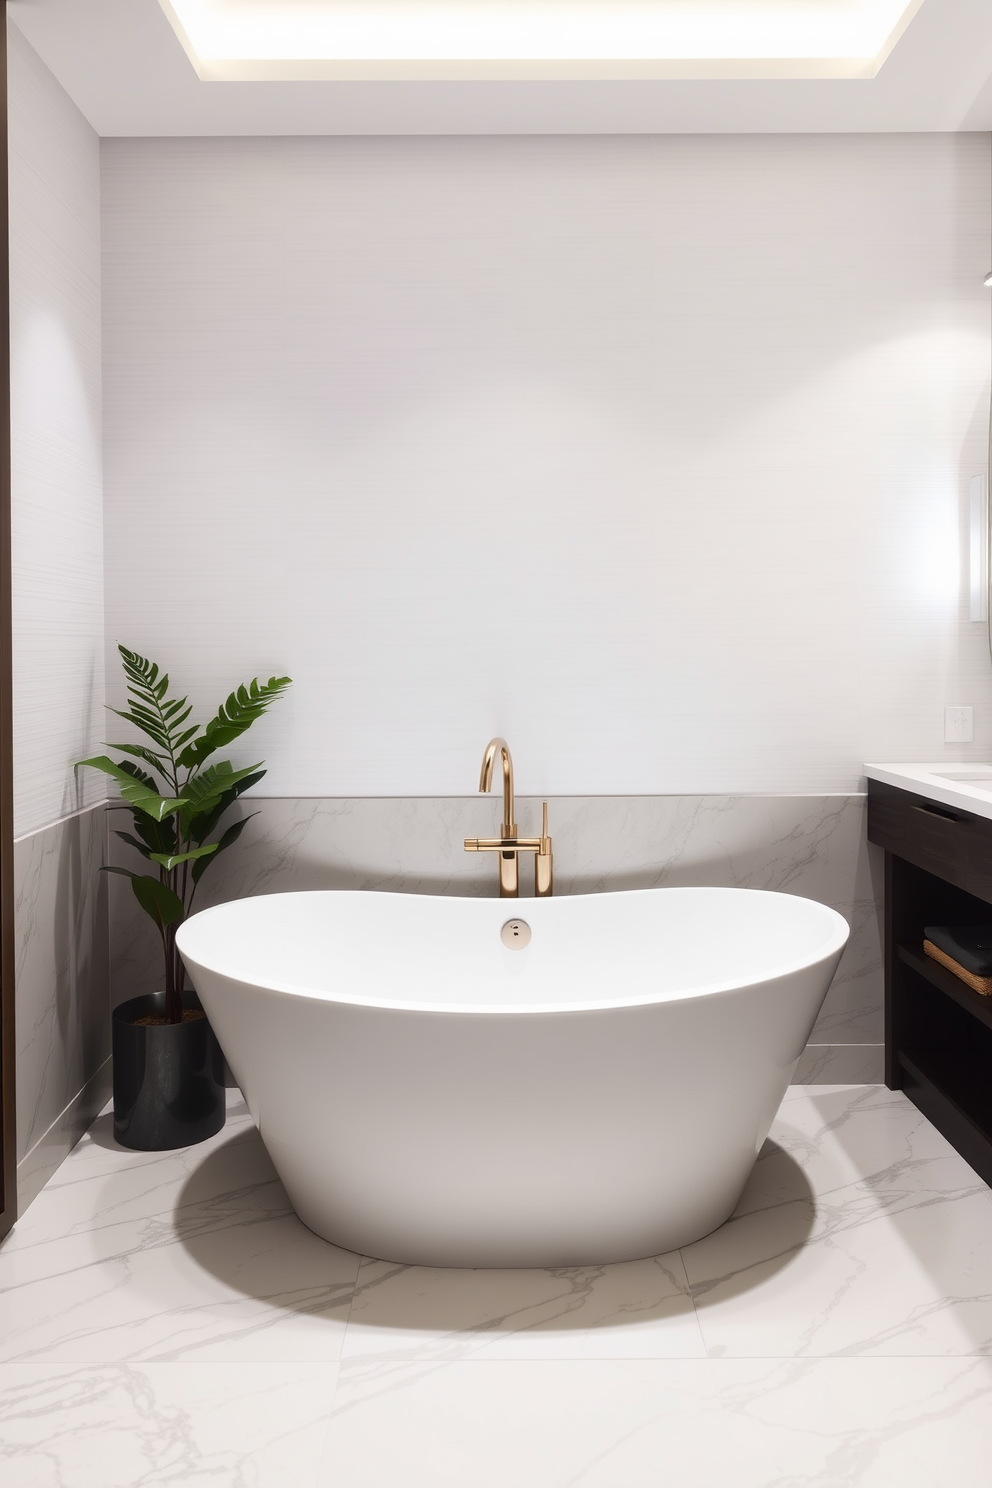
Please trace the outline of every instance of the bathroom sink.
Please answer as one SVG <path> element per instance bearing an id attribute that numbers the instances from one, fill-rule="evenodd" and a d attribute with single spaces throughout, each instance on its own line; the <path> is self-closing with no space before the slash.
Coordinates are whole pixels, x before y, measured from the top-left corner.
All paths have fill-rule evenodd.
<path id="1" fill-rule="evenodd" d="M 975 786 L 992 787 L 992 765 L 977 765 L 948 771 L 932 771 L 937 778 L 954 782 L 964 783 Z"/>
<path id="2" fill-rule="evenodd" d="M 967 762 L 940 761 L 916 764 L 865 764 L 867 779 L 907 791 L 917 796 L 926 798 L 957 811 L 963 811 L 992 821 L 992 763 L 987 761 Z"/>

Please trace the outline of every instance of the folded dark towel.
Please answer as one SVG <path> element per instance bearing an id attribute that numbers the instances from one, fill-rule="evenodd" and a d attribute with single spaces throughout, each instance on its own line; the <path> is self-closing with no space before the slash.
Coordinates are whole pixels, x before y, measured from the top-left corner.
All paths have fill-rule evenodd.
<path id="1" fill-rule="evenodd" d="M 965 969 L 980 977 L 992 976 L 992 925 L 972 926 L 927 926 L 924 931 L 925 937 Z"/>

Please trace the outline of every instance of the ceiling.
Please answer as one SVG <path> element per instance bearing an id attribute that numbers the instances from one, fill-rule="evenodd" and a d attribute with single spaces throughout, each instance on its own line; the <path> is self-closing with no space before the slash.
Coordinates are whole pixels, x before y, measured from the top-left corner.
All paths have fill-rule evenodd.
<path id="1" fill-rule="evenodd" d="M 203 80 L 440 80 L 662 79 L 875 77 L 924 0 L 158 0 L 199 76 Z"/>
<path id="2" fill-rule="evenodd" d="M 992 130 L 992 0 L 925 0 L 873 78 L 686 78 L 354 77 L 290 80 L 201 80 L 158 0 L 9 0 L 8 13 L 101 136 L 360 134 L 878 132 Z"/>

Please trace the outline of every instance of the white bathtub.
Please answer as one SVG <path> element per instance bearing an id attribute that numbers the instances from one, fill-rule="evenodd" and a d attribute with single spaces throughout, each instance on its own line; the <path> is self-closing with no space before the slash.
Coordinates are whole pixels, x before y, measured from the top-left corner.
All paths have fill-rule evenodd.
<path id="1" fill-rule="evenodd" d="M 449 1266 L 542 1266 L 605 1263 L 657 1254 L 695 1240 L 723 1222 L 733 1210 L 812 1028 L 849 932 L 843 917 L 819 903 L 789 895 L 720 888 L 671 888 L 536 900 L 469 899 L 345 891 L 272 895 L 231 902 L 196 915 L 179 930 L 178 946 L 291 1201 L 306 1226 L 342 1247 L 386 1260 Z M 533 935 L 526 949 L 505 948 L 500 928 L 515 915 L 527 921 Z"/>

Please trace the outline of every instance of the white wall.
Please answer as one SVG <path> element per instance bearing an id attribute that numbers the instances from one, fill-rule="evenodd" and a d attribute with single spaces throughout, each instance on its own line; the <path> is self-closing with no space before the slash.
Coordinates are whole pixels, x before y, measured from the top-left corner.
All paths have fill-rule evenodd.
<path id="1" fill-rule="evenodd" d="M 15 1012 L 18 1193 L 22 1211 L 89 1125 L 109 1095 L 109 979 L 106 880 L 98 871 L 107 853 L 105 812 L 78 808 L 103 800 L 103 777 L 76 782 L 72 762 L 93 751 L 104 734 L 104 665 L 99 142 L 96 135 L 14 26 L 9 27 L 13 639 L 15 844 Z"/>
<path id="2" fill-rule="evenodd" d="M 291 699 L 257 729 L 240 757 L 270 759 L 266 791 L 277 796 L 471 793 L 485 739 L 502 731 L 513 745 L 521 791 L 563 793 L 842 791 L 857 788 L 864 759 L 987 755 L 992 747 L 992 689 L 983 629 L 967 621 L 963 540 L 969 476 L 985 468 L 989 388 L 990 159 L 986 135 L 723 138 L 117 140 L 103 142 L 108 634 L 164 661 L 204 714 L 243 676 L 287 670 L 297 680 Z M 944 750 L 944 703 L 976 706 L 976 745 Z"/>
<path id="3" fill-rule="evenodd" d="M 14 26 L 9 26 L 10 168 L 13 657 L 15 836 L 29 833 L 106 794 L 99 777 L 75 784 L 71 762 L 89 752 L 104 735 L 100 233 L 99 138 Z"/>

